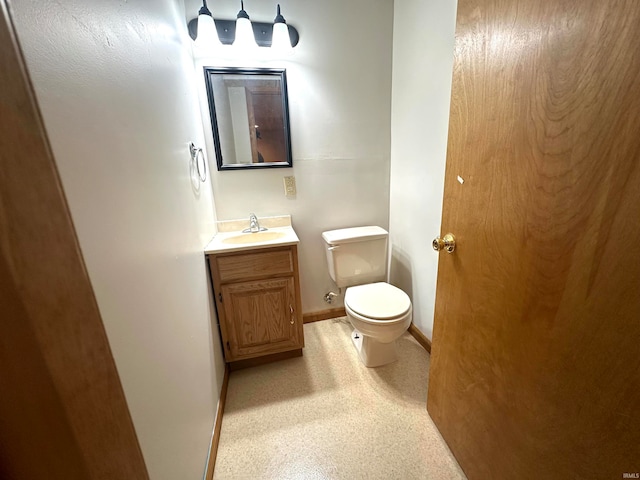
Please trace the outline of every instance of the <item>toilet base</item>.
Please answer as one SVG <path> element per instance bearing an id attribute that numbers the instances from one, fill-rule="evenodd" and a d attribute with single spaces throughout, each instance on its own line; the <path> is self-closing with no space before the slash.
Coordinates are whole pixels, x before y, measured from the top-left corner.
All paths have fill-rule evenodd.
<path id="1" fill-rule="evenodd" d="M 368 367 L 376 367 L 388 364 L 397 360 L 396 342 L 385 343 L 381 343 L 370 337 L 365 335 L 354 329 L 351 334 L 351 338 L 354 345 L 359 354 L 361 361 Z"/>

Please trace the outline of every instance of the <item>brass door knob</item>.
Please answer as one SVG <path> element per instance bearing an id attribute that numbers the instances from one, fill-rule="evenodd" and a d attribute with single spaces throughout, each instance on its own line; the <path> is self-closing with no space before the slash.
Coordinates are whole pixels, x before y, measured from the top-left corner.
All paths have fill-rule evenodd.
<path id="1" fill-rule="evenodd" d="M 433 240 L 432 245 L 433 249 L 436 251 L 444 250 L 449 253 L 453 253 L 455 249 L 456 243 L 454 235 L 448 232 L 443 238 L 437 237 Z"/>

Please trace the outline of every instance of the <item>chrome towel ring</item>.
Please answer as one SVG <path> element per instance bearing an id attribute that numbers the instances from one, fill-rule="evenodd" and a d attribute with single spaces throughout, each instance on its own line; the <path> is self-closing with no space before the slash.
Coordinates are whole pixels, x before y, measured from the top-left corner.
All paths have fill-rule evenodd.
<path id="1" fill-rule="evenodd" d="M 190 143 L 189 147 L 192 161 L 196 162 L 195 163 L 199 179 L 204 183 L 207 177 L 206 164 L 206 160 L 202 148 L 195 147 L 194 143 Z"/>

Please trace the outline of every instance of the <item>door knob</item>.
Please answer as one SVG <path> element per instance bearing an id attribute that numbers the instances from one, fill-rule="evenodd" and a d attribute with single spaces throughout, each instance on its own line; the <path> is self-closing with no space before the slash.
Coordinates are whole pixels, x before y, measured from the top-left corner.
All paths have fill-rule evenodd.
<path id="1" fill-rule="evenodd" d="M 454 235 L 448 232 L 443 238 L 437 237 L 433 240 L 432 245 L 433 249 L 436 251 L 444 250 L 449 253 L 453 253 L 455 249 L 456 243 Z"/>

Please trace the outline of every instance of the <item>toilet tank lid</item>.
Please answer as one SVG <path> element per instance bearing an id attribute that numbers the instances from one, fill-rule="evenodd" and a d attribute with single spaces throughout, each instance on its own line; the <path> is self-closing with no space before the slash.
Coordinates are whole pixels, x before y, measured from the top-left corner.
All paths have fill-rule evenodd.
<path id="1" fill-rule="evenodd" d="M 364 240 L 373 240 L 381 238 L 385 238 L 388 234 L 386 230 L 378 226 L 363 226 L 326 231 L 321 234 L 326 243 L 332 245 L 354 242 Z"/>

